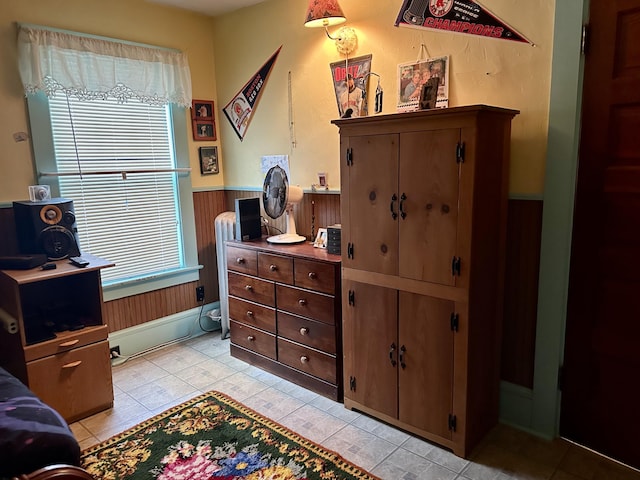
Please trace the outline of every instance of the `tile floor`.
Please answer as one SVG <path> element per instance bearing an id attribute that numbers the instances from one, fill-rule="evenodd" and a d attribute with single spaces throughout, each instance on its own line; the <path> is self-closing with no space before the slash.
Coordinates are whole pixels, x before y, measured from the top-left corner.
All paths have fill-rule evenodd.
<path id="1" fill-rule="evenodd" d="M 332 450 L 384 480 L 521 480 L 640 480 L 640 473 L 617 464 L 561 439 L 548 442 L 503 425 L 496 427 L 466 461 L 447 451 L 364 415 L 346 409 L 341 405 L 231 357 L 229 353 L 229 340 L 221 340 L 219 332 L 206 334 L 133 358 L 113 367 L 115 403 L 113 408 L 72 424 L 71 428 L 83 448 L 96 444 L 158 413 L 209 390 L 220 391 L 308 438 Z"/>

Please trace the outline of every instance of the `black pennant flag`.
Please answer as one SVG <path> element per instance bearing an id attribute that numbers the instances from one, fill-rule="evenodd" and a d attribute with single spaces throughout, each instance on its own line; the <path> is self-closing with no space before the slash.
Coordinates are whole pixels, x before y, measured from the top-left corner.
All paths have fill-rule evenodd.
<path id="1" fill-rule="evenodd" d="M 280 46 L 277 50 L 265 63 L 259 70 L 242 88 L 238 94 L 224 107 L 223 111 L 242 142 L 254 110 L 256 107 L 270 73 L 274 65 L 282 46 Z"/>
<path id="2" fill-rule="evenodd" d="M 477 2 L 472 0 L 404 0 L 394 26 L 401 26 L 423 28 L 446 32 L 452 32 L 514 41 L 526 43 L 532 43 L 523 36 L 496 17 Z"/>

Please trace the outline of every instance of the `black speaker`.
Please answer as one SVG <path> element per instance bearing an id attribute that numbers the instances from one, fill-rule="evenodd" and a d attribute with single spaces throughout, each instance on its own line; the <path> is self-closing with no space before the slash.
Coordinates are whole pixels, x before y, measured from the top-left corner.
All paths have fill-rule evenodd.
<path id="1" fill-rule="evenodd" d="M 57 260 L 80 255 L 75 215 L 72 200 L 61 198 L 55 198 L 36 202 L 26 201 L 13 201 L 13 208 L 19 251 L 24 254 L 45 254 L 49 260 Z"/>
<path id="2" fill-rule="evenodd" d="M 260 200 L 257 196 L 256 198 L 241 198 L 235 199 L 236 227 L 235 233 L 236 240 L 245 241 L 253 239 L 261 238 Z"/>

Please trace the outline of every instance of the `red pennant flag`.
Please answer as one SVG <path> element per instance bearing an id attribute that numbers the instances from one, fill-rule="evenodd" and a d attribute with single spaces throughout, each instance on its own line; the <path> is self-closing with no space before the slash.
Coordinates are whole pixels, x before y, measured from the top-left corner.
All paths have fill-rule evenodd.
<path id="1" fill-rule="evenodd" d="M 423 28 L 447 32 L 452 32 L 514 41 L 532 44 L 530 41 L 496 17 L 477 2 L 472 0 L 404 0 L 394 26 L 402 26 Z"/>
<path id="2" fill-rule="evenodd" d="M 238 94 L 224 107 L 223 111 L 242 142 L 254 110 L 261 96 L 262 92 L 282 46 L 281 45 L 278 49 L 249 81 L 244 85 Z"/>

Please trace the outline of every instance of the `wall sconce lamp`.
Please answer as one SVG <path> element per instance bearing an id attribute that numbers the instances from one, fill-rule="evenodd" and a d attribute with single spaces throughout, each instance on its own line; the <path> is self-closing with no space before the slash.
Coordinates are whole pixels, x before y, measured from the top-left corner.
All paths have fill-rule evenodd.
<path id="1" fill-rule="evenodd" d="M 356 49 L 357 43 L 357 37 L 354 29 L 347 27 L 343 27 L 338 30 L 335 36 L 330 35 L 327 27 L 344 23 L 346 19 L 339 5 L 337 0 L 310 0 L 306 15 L 305 27 L 324 27 L 327 37 L 334 41 L 338 52 L 347 56 Z"/>

